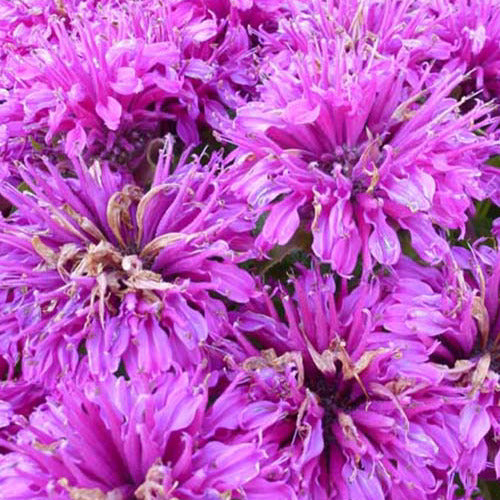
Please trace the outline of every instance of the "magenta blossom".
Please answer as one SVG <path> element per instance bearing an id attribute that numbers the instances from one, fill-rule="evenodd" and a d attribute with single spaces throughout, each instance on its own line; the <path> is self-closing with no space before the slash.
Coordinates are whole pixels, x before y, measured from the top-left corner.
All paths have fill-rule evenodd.
<path id="1" fill-rule="evenodd" d="M 413 0 L 369 0 L 360 2 L 359 0 L 331 0 L 320 2 L 313 0 L 290 0 L 288 4 L 293 16 L 281 16 L 277 29 L 270 35 L 264 30 L 258 31 L 265 55 L 272 55 L 287 49 L 308 53 L 311 40 L 320 36 L 330 36 L 335 33 L 344 32 L 354 43 L 362 40 L 373 43 L 378 54 L 385 56 L 395 56 L 405 61 L 406 75 L 410 83 L 416 84 L 427 63 L 433 60 L 447 60 L 451 57 L 452 47 L 445 41 L 436 36 L 434 32 L 439 27 L 439 21 L 447 14 L 427 8 L 427 4 Z"/>
<path id="2" fill-rule="evenodd" d="M 449 48 L 449 56 L 438 65 L 436 69 L 444 68 L 453 70 L 459 68 L 470 73 L 470 78 L 473 82 L 472 89 L 479 91 L 485 99 L 500 98 L 500 6 L 498 0 L 483 0 L 479 2 L 460 0 L 445 2 L 434 0 L 425 5 L 432 14 L 437 14 L 438 20 L 432 28 L 430 33 L 439 45 L 446 44 Z M 466 90 L 471 87 L 470 81 L 465 83 Z"/>
<path id="3" fill-rule="evenodd" d="M 279 0 L 205 0 L 208 9 L 220 18 L 229 16 L 233 19 L 238 19 L 245 25 L 249 25 L 255 28 L 264 28 L 267 30 L 274 30 L 279 20 L 288 17 L 291 9 L 287 3 Z"/>
<path id="4" fill-rule="evenodd" d="M 90 169 L 76 160 L 73 165 L 77 178 L 65 178 L 51 163 L 47 163 L 48 173 L 20 168 L 24 180 L 32 192 L 21 193 L 9 185 L 1 186 L 0 191 L 18 210 L 0 223 L 0 238 L 4 256 L 0 265 L 0 289 L 5 290 L 1 331 L 2 353 L 14 365 L 20 360 L 24 377 L 42 379 L 50 385 L 63 372 L 74 372 L 85 352 L 92 373 L 101 375 L 118 370 L 121 361 L 129 373 L 144 372 L 154 374 L 168 368 L 174 361 L 186 367 L 201 362 L 201 345 L 218 334 L 218 324 L 225 313 L 224 305 L 208 293 L 213 292 L 232 301 L 245 303 L 253 293 L 253 279 L 235 264 L 243 257 L 246 243 L 245 232 L 252 227 L 252 221 L 244 221 L 240 216 L 246 208 L 225 197 L 213 175 L 221 161 L 215 154 L 204 168 L 198 158 L 188 164 L 184 155 L 175 173 L 170 175 L 173 142 L 169 141 L 159 160 L 151 187 L 145 192 L 128 176 L 118 174 L 96 162 Z M 19 359 L 13 354 L 20 347 Z"/>
<path id="5" fill-rule="evenodd" d="M 500 319 L 499 295 L 500 291 L 500 256 L 497 249 L 486 246 L 479 246 L 471 250 L 455 247 L 453 255 L 438 269 L 423 267 L 407 259 L 403 260 L 395 267 L 396 275 L 383 281 L 389 292 L 381 307 L 381 322 L 392 334 L 406 342 L 418 342 L 432 350 L 432 360 L 448 365 L 447 376 L 463 394 L 459 427 L 459 439 L 464 449 L 458 469 L 467 492 L 471 492 L 476 488 L 478 476 L 492 479 L 500 477 L 500 452 L 497 445 L 500 435 L 500 335 L 499 331 Z"/>
<path id="6" fill-rule="evenodd" d="M 41 39 L 50 39 L 54 34 L 49 25 L 49 19 L 60 18 L 63 22 L 68 21 L 70 17 L 92 17 L 95 8 L 96 0 L 32 0 L 28 2 L 21 0 L 0 0 L 0 62 L 1 67 L 5 59 L 14 55 L 25 55 L 31 50 L 38 47 Z M 0 78 L 7 78 L 7 75 L 0 71 Z"/>
<path id="7" fill-rule="evenodd" d="M 166 374 L 154 381 L 142 381 L 138 377 L 133 383 L 111 376 L 99 383 L 88 382 L 82 390 L 73 383 L 63 385 L 60 400 L 53 398 L 34 411 L 26 425 L 10 442 L 1 441 L 13 451 L 0 458 L 0 482 L 3 499 L 111 500 L 169 500 L 175 498 L 181 500 L 208 500 L 225 498 L 232 493 L 263 489 L 256 480 L 260 471 L 260 462 L 266 458 L 257 438 L 247 441 L 239 439 L 203 439 L 204 423 L 208 394 L 202 370 L 190 377 L 185 373 L 175 371 Z M 250 494 L 244 498 L 269 498 Z"/>
<path id="8" fill-rule="evenodd" d="M 18 431 L 23 424 L 25 418 L 29 416 L 35 407 L 41 404 L 45 399 L 47 392 L 41 385 L 28 382 L 21 380 L 13 380 L 5 381 L 0 382 L 0 436 L 7 437 Z"/>
<path id="9" fill-rule="evenodd" d="M 267 66 L 261 90 L 261 98 L 238 109 L 236 118 L 224 135 L 239 146 L 240 161 L 234 169 L 232 189 L 254 206 L 270 212 L 258 241 L 264 249 L 288 242 L 301 224 L 313 234 L 313 253 L 345 277 L 351 274 L 361 253 L 365 274 L 371 270 L 375 262 L 387 265 L 396 264 L 401 254 L 398 232 L 401 228 L 410 232 L 413 246 L 420 256 L 428 262 L 439 262 L 447 250 L 447 243 L 434 225 L 463 232 L 475 198 L 482 199 L 489 194 L 483 182 L 483 165 L 496 146 L 496 142 L 478 131 L 492 123 L 490 106 L 479 103 L 466 113 L 460 113 L 460 103 L 448 96 L 464 78 L 460 72 L 442 74 L 440 80 L 426 88 L 430 67 L 415 87 L 406 85 L 405 65 L 395 57 L 377 57 L 376 47 L 364 41 L 358 43 L 344 35 L 320 33 L 318 43 L 308 45 L 308 53 L 280 51 Z"/>
<path id="10" fill-rule="evenodd" d="M 47 28 L 53 35 L 48 39 L 40 36 L 37 45 L 20 54 L 13 45 L 2 74 L 9 81 L 0 108 L 0 146 L 30 135 L 38 144 L 50 146 L 52 153 L 74 155 L 83 153 L 89 161 L 97 156 L 134 169 L 144 164 L 146 147 L 149 141 L 175 130 L 184 143 L 199 143 L 199 126 L 211 124 L 213 112 L 224 113 L 226 106 L 233 107 L 243 99 L 239 94 L 254 86 L 257 78 L 251 64 L 248 35 L 243 27 L 215 17 L 203 3 L 187 0 L 172 2 L 142 0 L 138 2 L 121 2 L 119 8 L 112 2 L 103 2 L 91 17 L 74 15 L 70 23 L 64 18 L 49 18 Z"/>
<path id="11" fill-rule="evenodd" d="M 379 298 L 379 288 L 376 283 L 361 285 L 349 293 L 344 283 L 337 292 L 332 277 L 321 277 L 318 272 L 304 271 L 302 276 L 293 281 L 295 296 L 281 295 L 286 321 L 281 320 L 269 297 L 265 294 L 237 318 L 236 328 L 250 340 L 268 350 L 262 360 L 262 352 L 248 350 L 253 356 L 246 363 L 259 363 L 272 367 L 290 363 L 296 365 L 297 379 L 296 388 L 280 387 L 285 395 L 298 390 L 303 399 L 301 411 L 295 416 L 299 430 L 304 415 L 308 415 L 310 433 L 305 444 L 296 439 L 281 453 L 294 456 L 290 468 L 299 475 L 290 479 L 291 483 L 298 478 L 297 491 L 305 491 L 300 498 L 316 499 L 417 499 L 438 498 L 438 494 L 451 495 L 452 479 L 461 448 L 457 440 L 460 393 L 443 381 L 444 372 L 429 362 L 429 353 L 417 345 L 399 343 L 385 332 L 371 313 Z"/>

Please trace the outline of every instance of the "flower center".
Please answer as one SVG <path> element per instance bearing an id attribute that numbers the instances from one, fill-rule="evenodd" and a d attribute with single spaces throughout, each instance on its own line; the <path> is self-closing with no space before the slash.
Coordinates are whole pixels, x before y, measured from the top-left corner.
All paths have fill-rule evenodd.
<path id="1" fill-rule="evenodd" d="M 306 385 L 315 393 L 324 412 L 322 420 L 323 436 L 325 445 L 335 440 L 332 430 L 332 425 L 339 422 L 339 416 L 355 409 L 366 401 L 366 397 L 363 393 L 359 396 L 353 396 L 354 392 L 353 383 L 344 381 L 338 382 L 334 379 L 328 380 L 325 376 L 313 377 L 306 377 Z"/>
<path id="2" fill-rule="evenodd" d="M 351 177 L 354 168 L 361 156 L 358 148 L 345 145 L 341 146 L 336 146 L 334 153 L 325 153 L 321 155 L 318 161 L 314 162 L 314 166 L 315 166 L 327 174 L 333 174 L 337 171 L 347 177 Z"/>
<path id="3" fill-rule="evenodd" d="M 141 134 L 138 130 L 133 130 L 128 133 L 124 131 L 111 147 L 94 155 L 102 161 L 109 161 L 113 164 L 119 164 L 123 165 L 133 163 L 138 158 L 142 157 L 146 148 L 146 145 L 149 139 L 147 132 Z"/>

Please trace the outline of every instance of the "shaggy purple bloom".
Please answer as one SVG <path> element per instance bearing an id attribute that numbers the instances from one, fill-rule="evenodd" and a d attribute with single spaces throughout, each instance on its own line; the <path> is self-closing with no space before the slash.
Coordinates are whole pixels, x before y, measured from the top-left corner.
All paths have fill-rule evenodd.
<path id="1" fill-rule="evenodd" d="M 208 390 L 201 370 L 191 377 L 184 373 L 175 371 L 149 382 L 136 379 L 133 383 L 111 376 L 98 383 L 88 382 L 82 390 L 73 383 L 67 383 L 62 389 L 60 400 L 53 398 L 33 412 L 25 427 L 9 442 L 2 440 L 12 451 L 0 458 L 0 488 L 4 499 L 113 500 L 189 500 L 209 500 L 232 498 L 231 493 L 244 495 L 248 487 L 248 499 L 267 499 L 264 481 L 259 481 L 260 463 L 265 461 L 266 455 L 258 438 L 256 425 L 248 411 L 246 424 L 255 428 L 252 440 L 243 436 L 204 439 Z"/>
<path id="2" fill-rule="evenodd" d="M 237 92 L 252 88 L 257 80 L 252 68 L 248 35 L 243 27 L 215 17 L 202 2 L 188 0 L 169 2 L 142 0 L 138 2 L 121 2 L 119 8 L 112 2 L 104 2 L 90 19 L 75 14 L 69 24 L 64 18 L 47 20 L 47 28 L 53 35 L 48 39 L 40 36 L 37 46 L 22 52 L 14 45 L 2 72 L 8 83 L 0 109 L 2 128 L 1 145 L 8 144 L 28 135 L 39 144 L 50 146 L 51 153 L 84 154 L 87 161 L 97 156 L 131 168 L 137 168 L 145 162 L 145 147 L 149 141 L 175 130 L 184 143 L 199 143 L 199 125 L 211 124 L 213 112 L 224 113 L 225 106 L 233 107 L 244 99 Z"/>
<path id="3" fill-rule="evenodd" d="M 445 73 L 429 87 L 430 66 L 416 85 L 405 84 L 407 71 L 403 61 L 393 57 L 380 57 L 374 44 L 349 38 L 347 34 L 325 33 L 319 25 L 316 43 L 307 43 L 307 52 L 283 50 L 270 59 L 262 73 L 261 98 L 238 109 L 236 118 L 224 135 L 239 146 L 240 161 L 234 170 L 232 189 L 254 206 L 270 212 L 257 242 L 266 250 L 272 245 L 287 243 L 301 224 L 313 234 L 312 249 L 315 255 L 345 277 L 351 274 L 361 253 L 364 273 L 368 273 L 376 262 L 390 266 L 398 261 L 401 251 L 397 231 L 402 228 L 410 232 L 413 246 L 420 256 L 428 262 L 439 262 L 447 250 L 447 243 L 433 226 L 463 231 L 475 199 L 481 199 L 490 194 L 491 172 L 483 178 L 483 165 L 496 146 L 495 141 L 479 130 L 488 127 L 494 120 L 488 116 L 493 108 L 480 102 L 465 114 L 460 111 L 461 104 L 448 96 L 464 80 L 461 72 Z M 296 38 L 301 35 L 300 26 L 296 26 Z"/>
<path id="4" fill-rule="evenodd" d="M 459 471 L 467 492 L 471 493 L 476 487 L 478 476 L 500 479 L 500 454 L 498 443 L 500 436 L 500 329 L 500 309 L 499 304 L 500 282 L 500 255 L 497 250 L 487 246 L 481 246 L 471 251 L 460 248 L 454 248 L 454 256 L 438 269 L 423 267 L 407 259 L 402 261 L 395 268 L 397 275 L 384 281 L 390 292 L 381 307 L 384 326 L 397 338 L 403 339 L 407 342 L 418 342 L 432 350 L 432 359 L 449 366 L 447 377 L 464 395 L 460 413 L 459 438 L 464 449 L 460 462 Z"/>
<path id="5" fill-rule="evenodd" d="M 500 222 L 495 220 L 500 204 L 500 0 L 0 0 L 0 498 L 7 500 L 444 500 L 488 498 L 487 482 L 500 480 Z M 476 240 L 492 224 L 491 235 Z"/>
<path id="6" fill-rule="evenodd" d="M 22 91 L 18 86 L 25 87 L 17 78 L 21 74 L 17 70 L 20 66 L 24 75 L 28 69 L 20 63 L 43 47 L 57 42 L 57 35 L 54 25 L 60 25 L 71 32 L 70 18 L 91 19 L 96 11 L 96 0 L 33 0 L 26 2 L 19 0 L 0 0 L 0 139 L 0 165 L 2 169 L 14 160 L 21 160 L 24 155 L 38 151 L 43 148 L 43 136 L 30 129 L 22 121 L 23 105 L 11 96 Z M 52 144 L 44 150 L 45 154 L 52 154 L 51 148 Z M 25 88 L 24 92 L 31 90 Z"/>
<path id="7" fill-rule="evenodd" d="M 38 47 L 41 39 L 50 39 L 54 33 L 49 26 L 49 19 L 58 18 L 66 22 L 70 16 L 92 17 L 96 5 L 96 0 L 32 0 L 28 2 L 21 0 L 0 0 L 0 60 L 10 57 L 14 54 L 24 55 L 33 49 Z M 2 74 L 1 78 L 7 76 Z"/>
<path id="8" fill-rule="evenodd" d="M 297 378 L 295 387 L 282 386 L 283 394 L 302 394 L 303 401 L 301 409 L 295 416 L 299 436 L 306 436 L 303 440 L 295 439 L 281 452 L 286 456 L 292 454 L 291 470 L 298 474 L 290 479 L 301 499 L 418 499 L 435 498 L 447 492 L 461 448 L 457 440 L 459 417 L 456 408 L 460 393 L 442 381 L 443 371 L 428 362 L 428 353 L 409 343 L 405 346 L 394 341 L 377 323 L 371 312 L 379 298 L 378 286 L 365 284 L 349 293 L 343 284 L 337 292 L 332 277 L 323 278 L 316 272 L 304 272 L 303 276 L 293 281 L 295 296 L 282 296 L 286 322 L 282 322 L 269 297 L 264 294 L 259 302 L 237 318 L 236 328 L 250 339 L 269 350 L 262 354 L 255 350 L 252 357 L 244 363 L 272 367 L 291 364 L 296 366 Z M 306 414 L 308 424 L 302 424 Z"/>
<path id="9" fill-rule="evenodd" d="M 404 59 L 410 81 L 416 84 L 427 62 L 431 60 L 445 60 L 450 58 L 450 45 L 437 37 L 434 32 L 440 17 L 423 6 L 421 2 L 413 0 L 329 0 L 321 2 L 315 0 L 289 1 L 293 15 L 288 18 L 282 16 L 277 30 L 270 36 L 265 32 L 258 32 L 266 55 L 289 48 L 295 51 L 308 52 L 308 43 L 320 34 L 330 36 L 337 32 L 345 32 L 355 42 L 362 40 L 374 42 L 378 53 L 385 56 L 397 56 Z"/>
<path id="10" fill-rule="evenodd" d="M 36 406 L 40 405 L 45 399 L 47 392 L 40 384 L 34 384 L 20 380 L 4 381 L 0 384 L 0 436 L 4 437 L 9 436 L 17 432 L 24 421 L 24 418 L 28 417 Z"/>
<path id="11" fill-rule="evenodd" d="M 429 27 L 429 32 L 439 46 L 448 46 L 449 55 L 434 65 L 434 70 L 438 79 L 442 71 L 454 71 L 458 69 L 466 74 L 466 79 L 454 90 L 455 95 L 465 95 L 473 93 L 483 100 L 494 99 L 498 104 L 500 96 L 500 3 L 496 0 L 486 0 L 478 2 L 462 0 L 456 0 L 452 2 L 444 2 L 437 0 L 424 6 L 432 13 L 436 13 L 436 23 Z M 486 196 L 500 206 L 500 182 L 497 168 L 487 168 L 484 177 L 484 187 Z"/>
<path id="12" fill-rule="evenodd" d="M 290 9 L 286 2 L 278 0 L 205 0 L 206 7 L 211 11 L 219 18 L 224 18 L 228 16 L 239 19 L 245 25 L 249 25 L 255 28 L 263 27 L 268 30 L 276 27 L 278 20 L 288 16 L 290 13 Z"/>
<path id="13" fill-rule="evenodd" d="M 477 90 L 485 99 L 496 98 L 500 97 L 500 5 L 498 0 L 485 0 L 479 1 L 455 0 L 448 3 L 441 0 L 433 0 L 425 6 L 432 13 L 437 13 L 437 21 L 432 28 L 431 32 L 438 44 L 445 44 L 449 49 L 449 57 L 441 62 L 436 69 L 446 68 L 452 70 L 460 68 L 465 72 L 469 72 L 473 85 L 465 81 L 465 91 L 472 89 Z"/>
<path id="14" fill-rule="evenodd" d="M 4 256 L 0 263 L 0 289 L 4 291 L 2 308 L 3 320 L 1 327 L 2 353 L 13 366 L 21 360 L 23 376 L 53 383 L 62 372 L 75 372 L 85 352 L 91 373 L 102 375 L 118 370 L 121 360 L 129 374 L 144 372 L 152 375 L 168 368 L 174 361 L 185 367 L 201 362 L 201 345 L 219 334 L 218 325 L 225 315 L 224 304 L 208 295 L 212 291 L 235 302 L 247 302 L 253 291 L 253 279 L 236 265 L 247 244 L 245 233 L 254 224 L 239 217 L 246 208 L 225 198 L 214 176 L 215 170 L 220 167 L 220 158 L 215 154 L 204 168 L 198 159 L 187 165 L 183 156 L 174 174 L 169 174 L 173 147 L 170 139 L 159 160 L 151 187 L 146 192 L 134 184 L 130 176 L 117 174 L 96 162 L 90 169 L 76 160 L 72 166 L 78 178 L 66 178 L 48 161 L 46 173 L 19 166 L 21 174 L 32 192 L 21 193 L 10 185 L 1 186 L 0 192 L 19 209 L 0 223 L 0 239 Z"/>

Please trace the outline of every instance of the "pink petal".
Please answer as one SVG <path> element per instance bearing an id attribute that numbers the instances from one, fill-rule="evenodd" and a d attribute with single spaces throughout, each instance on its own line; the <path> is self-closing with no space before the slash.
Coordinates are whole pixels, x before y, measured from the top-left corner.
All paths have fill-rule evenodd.
<path id="1" fill-rule="evenodd" d="M 475 402 L 471 402 L 464 407 L 461 413 L 461 418 L 459 426 L 460 438 L 467 448 L 474 448 L 478 446 L 480 442 L 488 432 L 491 425 L 487 410 Z"/>
<path id="2" fill-rule="evenodd" d="M 425 211 L 430 209 L 436 186 L 433 178 L 429 174 L 416 170 L 410 174 L 408 178 L 398 179 L 391 175 L 384 183 L 384 187 L 387 192 L 390 199 L 406 207 L 412 212 Z"/>
<path id="3" fill-rule="evenodd" d="M 199 136 L 197 127 L 195 121 L 186 114 L 178 116 L 177 127 L 177 133 L 181 139 L 186 145 L 199 143 Z"/>
<path id="4" fill-rule="evenodd" d="M 214 74 L 214 70 L 212 69 L 211 65 L 200 59 L 192 58 L 187 64 L 184 70 L 184 75 L 193 78 L 199 79 L 203 81 L 208 81 L 213 78 Z"/>
<path id="5" fill-rule="evenodd" d="M 217 33 L 217 25 L 215 20 L 211 19 L 207 19 L 207 20 L 194 24 L 185 29 L 183 34 L 186 40 L 192 40 L 197 43 L 204 42 L 215 36 Z"/>
<path id="6" fill-rule="evenodd" d="M 134 68 L 130 67 L 121 67 L 118 68 L 116 77 L 115 81 L 110 83 L 111 88 L 116 92 L 120 94 L 127 95 L 137 93 L 143 90 L 143 85 L 141 80 L 137 76 Z"/>
<path id="7" fill-rule="evenodd" d="M 81 154 L 86 145 L 87 137 L 85 132 L 81 125 L 77 123 L 74 128 L 69 131 L 66 138 L 65 147 L 65 153 L 70 157 L 77 156 Z"/>
<path id="8" fill-rule="evenodd" d="M 283 116 L 287 122 L 296 125 L 312 123 L 319 117 L 320 111 L 320 105 L 313 106 L 310 102 L 305 99 L 299 99 L 289 103 L 284 110 Z"/>
<path id="9" fill-rule="evenodd" d="M 211 282 L 220 293 L 230 299 L 237 302 L 244 303 L 249 301 L 254 291 L 254 283 L 252 277 L 245 271 L 235 266 L 230 267 L 227 263 L 221 263 L 213 261 L 209 261 L 205 264 L 211 276 Z"/>
<path id="10" fill-rule="evenodd" d="M 398 261 L 401 251 L 399 240 L 395 231 L 387 224 L 385 215 L 380 207 L 374 214 L 367 215 L 366 213 L 365 218 L 369 223 L 373 225 L 373 231 L 369 238 L 369 248 L 371 253 L 378 262 L 388 265 L 393 265 Z"/>
<path id="11" fill-rule="evenodd" d="M 243 429 L 247 430 L 261 427 L 266 428 L 278 421 L 283 413 L 279 405 L 270 401 L 256 401 L 256 402 L 248 404 L 243 410 L 240 415 L 240 424 Z"/>
<path id="12" fill-rule="evenodd" d="M 353 217 L 352 204 L 345 200 L 340 200 L 329 209 L 323 206 L 317 224 L 317 228 L 313 228 L 313 240 L 312 251 L 321 259 L 330 262 L 337 272 L 344 276 L 348 276 L 354 268 L 361 248 L 361 240 L 356 227 Z"/>
<path id="13" fill-rule="evenodd" d="M 433 263 L 439 262 L 448 251 L 448 246 L 445 240 L 438 236 L 429 218 L 421 214 L 401 219 L 399 222 L 403 228 L 409 230 L 411 236 L 412 246 L 421 257 L 428 262 Z"/>
<path id="14" fill-rule="evenodd" d="M 306 200 L 304 196 L 298 195 L 287 196 L 287 197 L 273 206 L 270 214 L 263 228 L 262 235 L 265 240 L 282 245 L 286 244 L 292 237 L 299 226 L 300 220 L 298 213 L 298 209 L 303 205 Z"/>
<path id="15" fill-rule="evenodd" d="M 95 109 L 98 116 L 102 118 L 107 127 L 111 130 L 117 130 L 119 126 L 122 110 L 122 106 L 117 100 L 112 97 L 107 96 L 106 103 L 98 102 Z"/>
<path id="16" fill-rule="evenodd" d="M 194 458 L 193 463 L 195 467 L 204 464 L 207 471 L 207 486 L 212 486 L 220 490 L 224 490 L 239 487 L 257 476 L 259 471 L 259 463 L 264 457 L 264 453 L 256 448 L 255 444 L 246 443 L 235 445 L 226 445 L 220 442 L 211 441 L 201 449 L 198 457 Z"/>
<path id="17" fill-rule="evenodd" d="M 238 9 L 243 10 L 247 10 L 253 7 L 253 0 L 232 0 L 231 3 L 233 5 Z"/>

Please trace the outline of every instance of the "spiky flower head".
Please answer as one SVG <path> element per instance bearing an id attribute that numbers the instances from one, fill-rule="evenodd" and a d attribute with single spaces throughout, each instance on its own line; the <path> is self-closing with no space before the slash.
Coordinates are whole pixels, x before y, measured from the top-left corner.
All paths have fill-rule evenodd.
<path id="1" fill-rule="evenodd" d="M 436 81 L 428 64 L 417 82 L 409 83 L 405 58 L 379 53 L 377 44 L 366 39 L 353 40 L 348 33 L 331 32 L 317 21 L 314 41 L 303 42 L 304 48 L 278 50 L 263 67 L 259 98 L 238 109 L 236 117 L 230 126 L 224 123 L 223 135 L 239 146 L 240 162 L 234 170 L 232 189 L 256 207 L 269 213 L 258 241 L 265 250 L 276 244 L 286 244 L 301 225 L 313 235 L 313 253 L 345 277 L 352 273 L 361 253 L 364 272 L 369 272 L 376 263 L 391 265 L 397 262 L 401 253 L 398 231 L 409 230 L 414 248 L 423 259 L 429 262 L 439 262 L 448 249 L 446 243 L 434 225 L 463 232 L 475 198 L 481 199 L 489 195 L 492 172 L 484 173 L 483 165 L 497 145 L 485 132 L 494 120 L 489 115 L 493 108 L 481 102 L 464 114 L 460 108 L 463 103 L 449 96 L 465 77 L 461 71 L 443 72 Z M 291 34 L 300 40 L 308 39 L 298 24 Z"/>
<path id="2" fill-rule="evenodd" d="M 146 381 L 139 378 L 128 382 L 123 378 L 108 377 L 101 382 L 88 382 L 81 388 L 70 382 L 62 385 L 59 399 L 52 398 L 34 411 L 24 428 L 10 441 L 1 441 L 12 450 L 0 459 L 0 481 L 3 497 L 7 499 L 41 499 L 104 500 L 197 499 L 228 498 L 231 492 L 241 491 L 259 475 L 259 463 L 265 456 L 256 439 L 249 441 L 211 439 L 209 443 L 203 439 L 204 419 L 208 396 L 202 368 L 191 377 L 181 371 L 172 371 L 153 381 Z"/>
<path id="3" fill-rule="evenodd" d="M 500 4 L 498 0 L 472 1 L 459 0 L 451 2 L 443 2 L 439 0 L 429 2 L 424 8 L 437 18 L 429 33 L 435 39 L 437 44 L 447 46 L 449 53 L 448 57 L 440 61 L 436 69 L 446 68 L 450 69 L 461 68 L 470 74 L 470 79 L 464 83 L 463 91 L 476 90 L 485 99 L 500 98 Z"/>
<path id="4" fill-rule="evenodd" d="M 238 22 L 230 23 L 225 19 L 220 19 L 202 2 L 188 0 L 169 2 L 143 0 L 122 2 L 117 8 L 115 2 L 101 2 L 99 8 L 90 9 L 92 16 L 78 15 L 79 10 L 67 10 L 65 16 L 49 16 L 45 26 L 51 37 L 39 36 L 36 44 L 22 51 L 15 44 L 6 46 L 9 52 L 2 74 L 7 79 L 0 109 L 2 130 L 0 146 L 9 146 L 23 138 L 33 140 L 47 155 L 83 154 L 86 159 L 110 159 L 126 168 L 135 169 L 144 164 L 146 147 L 149 142 L 170 132 L 176 132 L 185 144 L 198 143 L 200 139 L 200 128 L 208 128 L 213 112 L 224 113 L 226 107 L 233 107 L 255 83 L 256 77 L 252 67 L 249 40 L 245 30 Z"/>
<path id="5" fill-rule="evenodd" d="M 342 283 L 337 290 L 333 277 L 322 277 L 318 271 L 304 271 L 293 281 L 294 295 L 275 295 L 274 300 L 281 298 L 285 319 L 281 319 L 269 296 L 264 296 L 237 318 L 236 326 L 251 342 L 269 350 L 254 353 L 245 363 L 269 368 L 289 364 L 296 367 L 295 391 L 303 397 L 303 408 L 295 415 L 299 437 L 304 415 L 308 415 L 308 438 L 303 442 L 295 438 L 281 453 L 293 456 L 291 468 L 298 473 L 296 487 L 300 498 L 333 499 L 433 498 L 434 494 L 446 494 L 461 451 L 457 438 L 461 394 L 450 384 L 441 383 L 444 375 L 440 368 L 429 362 L 429 351 L 417 343 L 399 343 L 383 329 L 375 307 L 379 300 L 380 288 L 376 282 L 363 284 L 351 291 Z M 288 386 L 281 386 L 286 394 Z"/>
<path id="6" fill-rule="evenodd" d="M 252 293 L 253 281 L 237 264 L 245 245 L 245 233 L 253 224 L 240 217 L 245 207 L 224 198 L 214 174 L 221 163 L 215 154 L 203 168 L 198 157 L 189 163 L 182 157 L 175 173 L 170 174 L 173 143 L 170 139 L 159 160 L 151 187 L 145 191 L 134 183 L 130 175 L 116 173 L 96 162 L 90 168 L 76 160 L 72 166 L 77 175 L 65 178 L 55 166 L 47 162 L 48 173 L 18 166 L 29 190 L 23 193 L 6 183 L 0 189 L 18 210 L 0 223 L 0 239 L 4 253 L 1 265 L 0 280 L 3 294 L 2 352 L 14 366 L 20 360 L 24 377 L 42 378 L 50 385 L 63 372 L 75 372 L 85 353 L 92 373 L 101 375 L 118 370 L 121 360 L 129 373 L 144 372 L 153 374 L 169 367 L 174 361 L 186 367 L 201 360 L 201 344 L 208 340 L 209 332 L 217 337 L 218 324 L 225 313 L 224 304 L 210 296 L 211 291 L 235 302 L 246 302 Z M 19 349 L 19 358 L 13 355 Z"/>
<path id="7" fill-rule="evenodd" d="M 497 445 L 500 434 L 500 415 L 498 411 L 500 380 L 499 290 L 500 276 L 500 257 L 497 249 L 479 242 L 476 246 L 469 249 L 457 247 L 442 266 L 436 269 L 421 266 L 408 259 L 401 261 L 396 267 L 397 275 L 383 279 L 389 292 L 385 300 L 383 322 L 387 331 L 406 342 L 416 342 L 428 346 L 432 353 L 432 359 L 446 366 L 447 377 L 463 394 L 460 415 L 459 438 L 464 449 L 459 468 L 462 481 L 469 495 L 476 489 L 478 476 L 500 478 L 500 453 Z"/>

